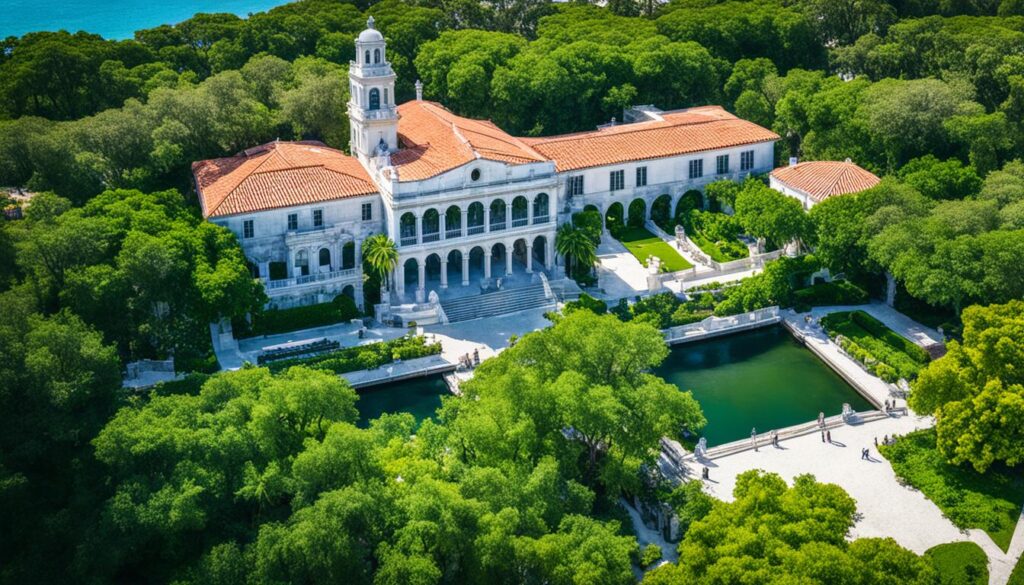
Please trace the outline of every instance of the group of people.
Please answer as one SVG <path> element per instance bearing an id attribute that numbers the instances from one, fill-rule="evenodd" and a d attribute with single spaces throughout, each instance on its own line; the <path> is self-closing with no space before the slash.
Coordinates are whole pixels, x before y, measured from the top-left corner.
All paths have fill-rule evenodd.
<path id="1" fill-rule="evenodd" d="M 462 355 L 459 359 L 460 365 L 465 369 L 471 369 L 480 364 L 479 348 L 475 348 L 471 354 L 467 353 Z"/>
<path id="2" fill-rule="evenodd" d="M 885 400 L 884 405 L 884 412 L 888 413 L 889 412 L 896 409 L 896 399 L 890 400 Z"/>
<path id="3" fill-rule="evenodd" d="M 883 439 L 881 443 L 883 445 L 890 445 L 895 444 L 896 438 L 895 433 L 891 438 L 887 435 L 884 435 Z M 876 448 L 879 446 L 879 440 L 875 436 L 874 441 Z"/>
<path id="4" fill-rule="evenodd" d="M 865 460 L 869 460 L 871 459 L 870 455 L 870 451 L 869 448 L 863 448 L 861 452 L 861 459 Z"/>

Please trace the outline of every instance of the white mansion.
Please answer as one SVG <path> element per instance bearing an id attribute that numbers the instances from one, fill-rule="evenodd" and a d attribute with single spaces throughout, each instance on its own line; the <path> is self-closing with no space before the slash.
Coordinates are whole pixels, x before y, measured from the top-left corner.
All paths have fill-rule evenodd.
<path id="1" fill-rule="evenodd" d="M 683 194 L 724 178 L 737 180 L 748 174 L 772 171 L 776 134 L 713 105 L 668 112 L 649 106 L 627 110 L 626 123 L 608 125 L 593 131 L 541 138 L 514 138 L 490 122 L 459 117 L 438 104 L 423 100 L 418 82 L 416 101 L 394 104 L 395 74 L 387 59 L 386 42 L 371 20 L 356 40 L 356 59 L 349 67 L 350 92 L 351 156 L 315 142 L 272 142 L 229 157 L 193 163 L 195 185 L 205 218 L 233 230 L 265 284 L 272 305 L 282 307 L 325 301 L 342 292 L 362 302 L 361 244 L 371 234 L 384 232 L 398 244 L 399 256 L 390 303 L 422 303 L 432 290 L 445 298 L 473 296 L 482 290 L 535 280 L 539 271 L 558 278 L 554 243 L 556 227 L 587 206 L 628 216 L 631 205 L 648 217 L 657 199 L 674 210 Z"/>

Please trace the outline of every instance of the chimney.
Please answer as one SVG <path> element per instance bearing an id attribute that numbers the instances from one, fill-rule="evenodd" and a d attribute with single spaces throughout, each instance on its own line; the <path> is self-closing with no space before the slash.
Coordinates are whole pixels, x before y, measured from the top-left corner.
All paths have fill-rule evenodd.
<path id="1" fill-rule="evenodd" d="M 423 83 L 418 79 L 415 83 L 416 99 L 418 101 L 422 101 L 423 97 Z"/>
<path id="2" fill-rule="evenodd" d="M 789 166 L 794 166 L 799 163 L 798 162 L 798 157 L 793 156 L 795 157 L 789 157 Z"/>

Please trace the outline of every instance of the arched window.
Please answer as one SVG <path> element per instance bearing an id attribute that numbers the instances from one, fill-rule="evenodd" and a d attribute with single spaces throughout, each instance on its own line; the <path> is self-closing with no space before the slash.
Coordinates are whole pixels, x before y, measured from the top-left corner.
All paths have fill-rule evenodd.
<path id="1" fill-rule="evenodd" d="M 380 110 L 380 91 L 376 88 L 372 88 L 369 93 L 369 110 Z"/>
<path id="2" fill-rule="evenodd" d="M 331 254 L 329 248 L 321 248 L 319 251 L 319 266 L 323 267 L 325 266 L 329 267 L 331 264 Z"/>
<path id="3" fill-rule="evenodd" d="M 379 64 L 380 62 L 380 57 L 381 57 L 379 49 L 374 49 L 374 64 Z"/>
<path id="4" fill-rule="evenodd" d="M 370 51 L 366 49 L 365 56 L 365 64 L 369 65 L 371 62 Z"/>

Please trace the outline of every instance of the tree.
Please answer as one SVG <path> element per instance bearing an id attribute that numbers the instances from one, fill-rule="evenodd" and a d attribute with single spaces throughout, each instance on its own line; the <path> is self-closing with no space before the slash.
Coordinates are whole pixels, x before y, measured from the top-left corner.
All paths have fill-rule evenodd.
<path id="1" fill-rule="evenodd" d="M 596 259 L 596 245 L 591 237 L 584 228 L 577 227 L 570 222 L 560 225 L 556 233 L 555 248 L 556 252 L 566 257 L 569 263 L 571 276 L 578 279 L 589 274 Z"/>
<path id="2" fill-rule="evenodd" d="M 368 266 L 371 272 L 375 273 L 385 289 L 390 288 L 390 276 L 397 265 L 398 259 L 398 253 L 396 243 L 384 234 L 374 234 L 366 239 L 363 243 L 363 260 Z"/>
<path id="3" fill-rule="evenodd" d="M 977 194 L 982 185 L 982 181 L 973 167 L 963 165 L 959 160 L 951 158 L 945 161 L 940 161 L 933 155 L 927 155 L 910 161 L 900 169 L 899 176 L 904 182 L 912 186 L 923 195 L 933 200 L 946 199 L 962 199 Z"/>
<path id="4" fill-rule="evenodd" d="M 647 574 L 643 582 L 652 585 L 690 583 L 698 584 L 786 581 L 812 583 L 867 583 L 890 582 L 928 584 L 937 582 L 938 575 L 930 562 L 901 547 L 891 539 L 858 539 L 848 543 L 846 536 L 854 521 L 856 502 L 837 485 L 819 483 L 810 475 L 796 476 L 791 487 L 778 475 L 752 469 L 739 475 L 733 492 L 734 502 L 717 502 L 708 514 L 691 525 L 679 546 L 679 563 L 663 565 Z"/>
<path id="5" fill-rule="evenodd" d="M 747 180 L 736 196 L 735 203 L 736 216 L 747 233 L 759 238 L 764 238 L 778 246 L 782 246 L 793 240 L 800 242 L 807 239 L 812 234 L 812 225 L 800 202 L 768 187 L 758 180 Z"/>
<path id="6" fill-rule="evenodd" d="M 636 485 L 640 466 L 656 454 L 661 436 L 676 436 L 685 428 L 696 431 L 706 422 L 691 394 L 646 373 L 668 354 L 659 332 L 649 325 L 623 322 L 613 315 L 599 316 L 588 311 L 575 311 L 556 321 L 553 327 L 524 336 L 516 345 L 481 366 L 473 381 L 465 386 L 465 395 L 473 399 L 445 405 L 454 430 L 466 450 L 466 460 L 485 465 L 505 457 L 532 459 L 547 453 L 561 455 L 576 465 L 575 450 L 582 450 L 582 475 L 587 483 L 601 485 L 614 494 L 618 487 Z"/>
<path id="7" fill-rule="evenodd" d="M 1002 305 L 973 306 L 963 310 L 964 342 L 950 341 L 946 355 L 932 362 L 921 371 L 909 399 L 911 407 L 920 412 L 934 413 L 937 420 L 938 447 L 953 464 L 970 464 L 980 473 L 998 461 L 1011 466 L 1020 464 L 1024 459 L 1020 446 L 1024 440 L 1024 375 L 1017 366 L 1024 361 L 1024 301 L 1014 300 Z"/>

